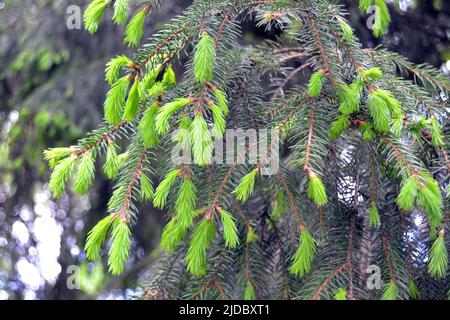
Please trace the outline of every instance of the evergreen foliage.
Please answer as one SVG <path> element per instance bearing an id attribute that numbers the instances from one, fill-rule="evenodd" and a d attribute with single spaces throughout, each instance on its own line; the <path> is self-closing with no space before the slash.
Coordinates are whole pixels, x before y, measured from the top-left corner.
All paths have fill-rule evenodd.
<path id="1" fill-rule="evenodd" d="M 73 175 L 75 191 L 86 194 L 94 178 L 95 163 L 105 151 L 104 173 L 115 181 L 107 216 L 90 231 L 85 247 L 87 258 L 100 259 L 108 234 L 111 239 L 108 252 L 110 273 L 118 276 L 125 268 L 131 248 L 132 230 L 145 204 L 165 211 L 168 218 L 160 240 L 163 249 L 147 286 L 149 292 L 159 292 L 155 298 L 336 299 L 417 299 L 433 289 L 436 298 L 447 296 L 449 289 L 448 257 L 449 191 L 448 97 L 450 86 L 448 78 L 427 65 L 416 66 L 397 54 L 384 49 L 362 49 L 345 16 L 345 10 L 333 1 L 222 1 L 198 0 L 143 43 L 131 58 L 120 55 L 107 62 L 105 77 L 111 87 L 104 103 L 105 122 L 74 147 L 47 150 L 44 156 L 53 170 L 48 187 L 57 198 L 62 195 L 69 180 Z M 214 163 L 213 143 L 222 139 L 226 129 L 260 129 L 269 128 L 280 133 L 279 146 L 248 146 L 229 163 Z M 112 10 L 114 23 L 124 24 L 135 1 L 95 1 L 85 11 L 86 30 L 96 32 L 105 10 Z M 275 41 L 258 45 L 242 45 L 240 23 L 249 21 L 256 16 L 256 25 L 281 32 Z M 125 29 L 125 43 L 138 47 L 142 37 L 145 17 L 157 9 L 157 2 L 146 2 Z M 374 35 L 383 36 L 390 22 L 389 7 L 383 0 L 361 0 L 358 5 L 364 13 L 372 5 L 377 5 Z M 267 155 L 273 149 L 280 153 L 279 170 L 272 175 L 263 175 L 264 158 L 255 163 L 243 163 L 254 148 Z M 384 287 L 381 292 L 373 292 L 364 286 L 365 269 L 374 264 L 381 268 Z M 299 52 L 310 77 L 305 81 L 292 70 L 288 59 Z M 180 151 L 193 156 L 190 163 L 177 163 L 170 157 Z M 180 62 L 185 72 L 177 77 L 172 66 Z"/>

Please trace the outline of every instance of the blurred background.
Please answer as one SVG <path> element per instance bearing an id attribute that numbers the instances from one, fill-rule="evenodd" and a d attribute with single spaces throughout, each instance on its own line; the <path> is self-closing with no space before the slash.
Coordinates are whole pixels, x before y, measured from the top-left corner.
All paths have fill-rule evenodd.
<path id="1" fill-rule="evenodd" d="M 58 200 L 53 199 L 48 190 L 49 168 L 42 158 L 43 150 L 52 147 L 73 145 L 87 132 L 95 128 L 102 120 L 104 96 L 108 88 L 104 80 L 105 63 L 116 54 L 132 55 L 133 51 L 126 48 L 122 43 L 123 27 L 113 25 L 108 12 L 98 32 L 93 37 L 80 27 L 80 17 L 90 0 L 0 0 L 0 299 L 130 299 L 142 296 L 150 268 L 157 256 L 160 233 L 164 220 L 163 215 L 148 206 L 140 208 L 139 225 L 134 226 L 132 257 L 124 274 L 119 277 L 111 277 L 104 267 L 106 263 L 86 263 L 83 248 L 87 232 L 106 213 L 106 204 L 111 192 L 112 184 L 99 170 L 91 194 L 82 197 L 77 196 L 68 188 L 65 196 Z M 381 41 L 371 36 L 371 13 L 362 16 L 355 0 L 342 1 L 349 13 L 348 18 L 364 47 L 375 47 L 380 44 L 407 57 L 415 63 L 429 63 L 448 75 L 450 67 L 450 0 L 408 0 L 390 1 L 392 20 L 388 32 Z M 192 1 L 178 0 L 166 0 L 161 8 L 146 20 L 146 37 L 150 36 L 172 17 L 182 12 Z M 274 37 L 264 34 L 264 29 L 257 29 L 250 21 L 243 24 L 243 44 L 261 41 L 265 37 Z M 138 0 L 131 2 L 133 8 L 140 4 Z"/>

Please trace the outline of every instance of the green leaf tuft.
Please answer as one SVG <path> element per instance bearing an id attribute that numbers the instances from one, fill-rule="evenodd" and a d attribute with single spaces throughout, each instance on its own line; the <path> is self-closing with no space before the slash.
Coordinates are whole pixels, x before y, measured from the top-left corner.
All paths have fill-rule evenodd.
<path id="1" fill-rule="evenodd" d="M 244 295 L 244 300 L 255 300 L 256 298 L 256 296 L 253 284 L 248 280 L 246 283 L 246 285 Z"/>
<path id="2" fill-rule="evenodd" d="M 170 190 L 172 186 L 179 174 L 179 169 L 175 169 L 166 174 L 166 175 L 164 179 L 159 185 L 156 190 L 154 199 L 153 203 L 156 208 L 163 209 L 167 200 Z"/>
<path id="3" fill-rule="evenodd" d="M 393 280 L 390 281 L 390 282 L 385 285 L 383 289 L 382 300 L 397 300 L 398 296 L 398 287 L 395 281 Z"/>
<path id="4" fill-rule="evenodd" d="M 113 221 L 114 220 L 112 215 L 108 215 L 108 216 L 99 221 L 91 230 L 88 235 L 85 246 L 86 255 L 89 260 L 94 261 L 100 259 L 100 251 L 102 246 L 105 241 L 107 233 L 110 228 Z"/>
<path id="5" fill-rule="evenodd" d="M 315 97 L 319 96 L 322 90 L 324 76 L 325 72 L 323 70 L 319 70 L 319 71 L 313 73 L 308 83 L 308 93 L 311 97 Z"/>
<path id="6" fill-rule="evenodd" d="M 169 252 L 173 252 L 176 247 L 181 243 L 186 233 L 187 229 L 179 224 L 176 219 L 172 219 L 165 227 L 162 234 L 161 241 L 161 248 Z"/>
<path id="7" fill-rule="evenodd" d="M 126 102 L 124 115 L 123 116 L 124 120 L 131 122 L 134 121 L 139 111 L 139 103 L 141 95 L 142 95 L 140 91 L 140 81 L 138 77 L 136 77 L 133 84 L 131 88 Z"/>
<path id="8" fill-rule="evenodd" d="M 343 37 L 344 41 L 348 42 L 352 41 L 353 37 L 353 33 L 352 29 L 347 22 L 343 19 L 339 17 L 337 17 L 339 24 L 340 24 L 343 35 Z"/>
<path id="9" fill-rule="evenodd" d="M 215 58 L 216 58 L 215 45 L 214 41 L 207 33 L 203 33 L 196 47 L 195 51 L 193 65 L 194 63 L 194 72 L 195 78 L 198 82 L 202 84 L 209 81 L 213 80 L 213 74 Z"/>
<path id="10" fill-rule="evenodd" d="M 197 198 L 197 189 L 190 177 L 186 175 L 178 191 L 178 196 L 176 202 L 176 209 L 177 213 L 176 218 L 181 227 L 186 229 L 192 226 L 193 220 L 195 216 L 195 209 Z"/>
<path id="11" fill-rule="evenodd" d="M 94 0 L 87 8 L 84 13 L 83 17 L 85 28 L 88 32 L 92 34 L 97 31 L 104 13 L 104 9 L 112 3 L 110 1 L 104 0 Z"/>
<path id="12" fill-rule="evenodd" d="M 111 236 L 112 240 L 112 244 L 109 251 L 109 257 L 108 262 L 109 266 L 109 270 L 111 274 L 116 276 L 121 274 L 125 268 L 125 264 L 128 258 L 130 252 L 131 244 L 131 232 L 126 222 L 121 221 L 113 227 L 112 235 Z"/>
<path id="13" fill-rule="evenodd" d="M 371 206 L 369 212 L 369 226 L 373 228 L 375 228 L 379 226 L 381 222 L 380 220 L 380 216 L 375 201 L 372 201 Z"/>
<path id="14" fill-rule="evenodd" d="M 432 277 L 437 278 L 442 278 L 446 276 L 448 265 L 448 255 L 446 246 L 445 241 L 444 232 L 441 232 L 437 238 L 434 242 L 431 248 L 429 255 L 428 272 Z"/>
<path id="15" fill-rule="evenodd" d="M 327 201 L 327 196 L 326 194 L 324 185 L 322 181 L 315 173 L 311 172 L 309 175 L 309 181 L 307 189 L 307 194 L 308 196 L 313 202 L 319 206 L 323 206 L 326 205 Z"/>
<path id="16" fill-rule="evenodd" d="M 388 7 L 384 0 L 374 0 L 375 2 L 376 9 L 375 10 L 375 22 L 374 26 L 373 33 L 376 37 L 381 37 L 386 31 L 391 19 Z"/>
<path id="17" fill-rule="evenodd" d="M 134 17 L 131 20 L 128 24 L 125 30 L 125 35 L 124 42 L 131 46 L 137 47 L 144 33 L 144 29 L 143 31 L 144 26 L 145 18 L 148 13 L 148 9 L 146 8 L 142 10 Z"/>
<path id="18" fill-rule="evenodd" d="M 109 141 L 106 153 L 106 160 L 104 164 L 103 169 L 107 177 L 110 179 L 117 177 L 120 167 L 120 163 L 118 155 L 116 151 L 117 147 L 117 145 L 111 141 Z"/>
<path id="19" fill-rule="evenodd" d="M 119 74 L 122 68 L 132 64 L 132 62 L 129 58 L 124 55 L 120 55 L 113 58 L 106 64 L 105 79 L 108 83 L 109 85 L 113 85 L 117 80 Z"/>
<path id="20" fill-rule="evenodd" d="M 192 145 L 192 149 L 194 158 L 194 162 L 200 166 L 204 166 L 210 164 L 212 159 L 213 148 L 213 144 L 211 135 L 208 129 L 208 126 L 205 120 L 201 114 L 196 114 L 192 123 L 191 124 L 189 132 L 190 134 L 190 140 Z"/>
<path id="21" fill-rule="evenodd" d="M 411 280 L 409 281 L 408 290 L 410 298 L 416 300 L 414 299 L 419 299 L 421 295 L 420 291 L 413 280 Z"/>
<path id="22" fill-rule="evenodd" d="M 236 247 L 239 243 L 239 238 L 237 234 L 237 228 L 234 220 L 231 214 L 223 209 L 219 208 L 218 210 L 221 216 L 221 219 L 223 227 L 223 234 L 226 246 L 231 249 L 236 248 Z"/>
<path id="23" fill-rule="evenodd" d="M 399 208 L 405 211 L 409 211 L 413 209 L 415 204 L 415 201 L 417 197 L 418 193 L 418 180 L 417 176 L 412 176 L 407 179 L 407 180 L 403 185 L 398 196 L 397 197 L 396 201 Z"/>
<path id="24" fill-rule="evenodd" d="M 188 250 L 187 254 L 185 258 L 187 263 L 187 269 L 191 274 L 199 276 L 206 274 L 206 250 L 211 244 L 215 234 L 216 228 L 214 221 L 211 219 L 202 219 L 197 225 L 194 231 L 190 241 Z"/>
<path id="25" fill-rule="evenodd" d="M 144 202 L 146 200 L 148 201 L 152 201 L 154 197 L 154 189 L 151 180 L 143 173 L 141 173 L 140 178 L 140 185 L 141 187 L 140 192 L 141 198 Z"/>
<path id="26" fill-rule="evenodd" d="M 169 119 L 172 115 L 174 113 L 185 106 L 189 103 L 190 103 L 190 99 L 186 98 L 178 98 L 178 99 L 166 104 L 160 108 L 157 116 L 156 117 L 156 129 L 159 135 L 160 134 L 164 134 L 168 132 L 169 128 Z"/>
<path id="27" fill-rule="evenodd" d="M 79 194 L 84 194 L 88 191 L 92 184 L 94 179 L 95 165 L 95 161 L 93 157 L 88 153 L 84 153 L 78 165 L 78 171 L 75 178 L 75 191 Z"/>
<path id="28" fill-rule="evenodd" d="M 76 156 L 70 156 L 60 161 L 56 166 L 55 166 L 50 178 L 49 189 L 53 194 L 55 198 L 61 197 L 65 189 L 65 185 L 70 177 L 74 167 Z"/>
<path id="29" fill-rule="evenodd" d="M 123 111 L 125 103 L 125 98 L 128 90 L 129 84 L 129 80 L 127 76 L 124 76 L 114 83 L 108 93 L 104 104 L 104 108 L 105 118 L 108 123 L 113 125 L 117 125 L 121 122 L 122 116 Z"/>
<path id="30" fill-rule="evenodd" d="M 336 300 L 347 300 L 347 293 L 345 289 L 343 288 L 339 288 L 337 292 L 335 293 L 334 298 Z"/>
<path id="31" fill-rule="evenodd" d="M 258 169 L 256 168 L 249 173 L 243 177 L 239 185 L 237 186 L 233 192 L 235 195 L 237 200 L 242 202 L 246 202 L 249 198 L 253 192 L 255 181 L 256 174 L 258 173 Z"/>
<path id="32" fill-rule="evenodd" d="M 316 245 L 314 240 L 311 235 L 306 228 L 302 228 L 301 235 L 300 244 L 295 254 L 292 258 L 293 261 L 289 270 L 293 274 L 299 277 L 303 277 L 306 273 L 310 272 L 312 263 L 316 252 Z"/>
<path id="33" fill-rule="evenodd" d="M 114 3 L 114 10 L 113 19 L 114 23 L 119 24 L 124 24 L 126 21 L 128 17 L 128 11 L 129 5 L 128 0 L 115 0 Z"/>
<path id="34" fill-rule="evenodd" d="M 158 104 L 154 102 L 150 107 L 146 109 L 140 122 L 139 123 L 139 131 L 142 138 L 144 147 L 151 148 L 157 146 L 159 143 L 158 135 L 156 129 L 156 119 L 158 112 Z"/>

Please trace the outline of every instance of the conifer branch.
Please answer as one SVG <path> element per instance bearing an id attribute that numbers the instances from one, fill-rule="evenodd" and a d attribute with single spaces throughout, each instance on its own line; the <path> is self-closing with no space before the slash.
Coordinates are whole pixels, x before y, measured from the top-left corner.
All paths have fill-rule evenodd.
<path id="1" fill-rule="evenodd" d="M 317 300 L 320 296 L 322 292 L 334 278 L 339 274 L 345 270 L 348 266 L 347 262 L 345 262 L 332 272 L 328 277 L 318 288 L 313 295 L 312 294 L 311 300 Z"/>

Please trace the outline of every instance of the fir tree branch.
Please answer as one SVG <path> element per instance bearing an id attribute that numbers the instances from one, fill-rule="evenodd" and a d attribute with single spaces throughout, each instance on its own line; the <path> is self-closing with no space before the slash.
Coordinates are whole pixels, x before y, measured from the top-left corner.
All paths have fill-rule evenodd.
<path id="1" fill-rule="evenodd" d="M 317 300 L 320 296 L 322 292 L 333 279 L 334 278 L 340 273 L 344 271 L 348 266 L 347 262 L 345 262 L 332 272 L 328 277 L 318 288 L 311 298 L 311 300 Z"/>

